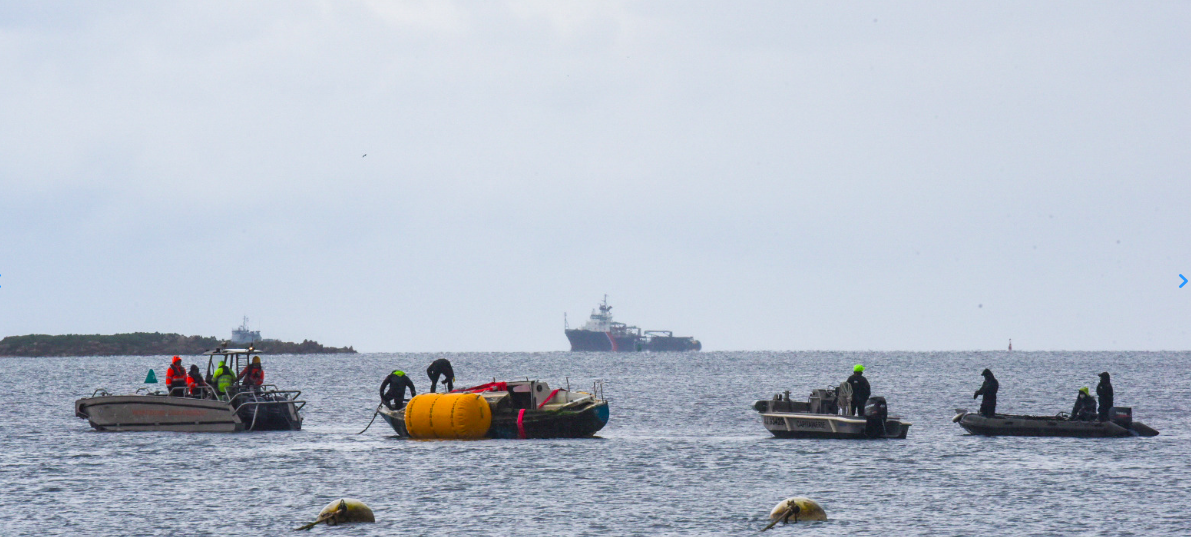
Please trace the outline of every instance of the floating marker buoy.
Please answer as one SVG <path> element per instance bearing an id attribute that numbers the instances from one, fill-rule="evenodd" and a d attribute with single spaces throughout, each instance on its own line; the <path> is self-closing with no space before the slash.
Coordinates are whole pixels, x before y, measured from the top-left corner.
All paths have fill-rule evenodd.
<path id="1" fill-rule="evenodd" d="M 308 530 L 320 523 L 325 523 L 332 526 L 337 524 L 364 522 L 373 523 L 375 519 L 372 510 L 361 501 L 349 498 L 344 498 L 330 503 L 320 512 L 317 520 L 299 528 L 294 531 Z"/>
<path id="2" fill-rule="evenodd" d="M 154 370 L 150 369 L 145 380 L 145 383 L 158 383 Z"/>
<path id="3" fill-rule="evenodd" d="M 765 531 L 771 528 L 779 522 L 786 523 L 804 521 L 826 521 L 827 517 L 822 507 L 815 501 L 805 497 L 792 497 L 778 503 L 770 513 L 771 522 L 760 531 Z"/>

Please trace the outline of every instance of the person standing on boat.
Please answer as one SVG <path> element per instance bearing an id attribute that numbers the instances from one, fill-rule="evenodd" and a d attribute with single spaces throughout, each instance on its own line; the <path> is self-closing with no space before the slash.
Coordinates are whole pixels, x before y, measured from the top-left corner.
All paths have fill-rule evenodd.
<path id="1" fill-rule="evenodd" d="M 255 355 L 250 364 L 243 369 L 239 374 L 237 378 L 245 386 L 253 388 L 258 388 L 263 385 L 264 375 L 260 357 Z"/>
<path id="2" fill-rule="evenodd" d="M 1093 421 L 1096 417 L 1096 401 L 1090 396 L 1089 387 L 1083 387 L 1079 389 L 1076 401 L 1071 412 L 1069 419 L 1071 421 Z"/>
<path id="3" fill-rule="evenodd" d="M 186 383 L 190 397 L 203 398 L 205 394 L 202 388 L 208 385 L 206 384 L 197 365 L 192 364 L 186 379 Z"/>
<path id="4" fill-rule="evenodd" d="M 1114 395 L 1112 386 L 1110 382 L 1110 376 L 1108 372 L 1099 373 L 1100 381 L 1097 386 L 1098 408 L 1098 417 L 1100 421 L 1107 421 L 1109 416 L 1109 412 L 1113 405 L 1113 399 Z"/>
<path id="5" fill-rule="evenodd" d="M 973 399 L 983 395 L 983 397 L 979 413 L 983 416 L 990 418 L 994 416 L 996 407 L 996 395 L 999 388 L 999 383 L 995 378 L 990 370 L 985 368 L 982 373 L 985 379 L 980 389 L 975 392 Z"/>
<path id="6" fill-rule="evenodd" d="M 440 376 L 445 377 L 444 384 L 449 392 L 453 390 L 454 373 L 450 361 L 445 358 L 439 358 L 431 363 L 427 370 L 428 376 L 431 382 L 430 393 L 435 393 Z"/>
<path id="7" fill-rule="evenodd" d="M 174 396 L 184 396 L 187 385 L 186 380 L 186 371 L 182 365 L 181 360 L 179 356 L 174 356 L 166 374 L 166 383 L 169 395 Z"/>
<path id="8" fill-rule="evenodd" d="M 871 393 L 870 385 L 867 380 L 863 375 L 865 367 L 859 363 L 854 366 L 854 373 L 845 381 L 852 387 L 851 412 L 852 415 L 862 416 L 864 412 L 866 402 Z"/>
<path id="9" fill-rule="evenodd" d="M 226 366 L 225 361 L 221 360 L 213 375 L 213 381 L 215 389 L 218 395 L 226 395 L 229 388 L 235 384 L 237 378 L 234 372 Z"/>
<path id="10" fill-rule="evenodd" d="M 382 401 L 389 409 L 395 410 L 404 406 L 405 402 L 405 391 L 407 387 L 411 393 L 411 397 L 416 396 L 416 390 L 413 383 L 403 371 L 395 370 L 386 377 L 380 387 L 380 393 Z"/>

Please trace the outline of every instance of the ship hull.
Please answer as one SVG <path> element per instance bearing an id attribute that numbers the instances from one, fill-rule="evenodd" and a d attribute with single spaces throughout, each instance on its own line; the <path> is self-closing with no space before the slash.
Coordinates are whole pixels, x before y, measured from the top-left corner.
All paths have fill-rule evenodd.
<path id="1" fill-rule="evenodd" d="M 633 335 L 619 336 L 615 335 L 611 332 L 601 332 L 577 329 L 567 329 L 565 333 L 571 345 L 571 351 L 614 352 L 638 352 L 642 351 L 661 352 L 676 352 L 697 351 L 701 350 L 701 342 L 690 337 L 679 337 L 657 336 L 646 338 Z"/>
<path id="2" fill-rule="evenodd" d="M 610 332 L 602 332 L 574 329 L 565 331 L 571 346 L 571 351 L 616 352 L 634 352 L 642 350 L 639 339 L 635 336 L 617 336 Z"/>

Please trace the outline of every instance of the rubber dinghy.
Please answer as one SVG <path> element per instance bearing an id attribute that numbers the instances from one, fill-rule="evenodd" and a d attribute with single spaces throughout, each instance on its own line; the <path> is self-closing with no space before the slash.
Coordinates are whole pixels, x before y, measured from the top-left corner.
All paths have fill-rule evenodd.
<path id="1" fill-rule="evenodd" d="M 602 384 L 597 381 L 591 393 L 564 389 L 550 389 L 546 382 L 528 381 L 495 382 L 442 394 L 432 393 L 415 396 L 403 408 L 392 410 L 382 406 L 378 412 L 400 437 L 420 439 L 464 439 L 497 438 L 509 439 L 576 438 L 590 437 L 603 428 L 609 418 L 608 402 L 602 398 Z"/>
<path id="2" fill-rule="evenodd" d="M 952 419 L 971 434 L 990 436 L 1039 436 L 1095 438 L 1102 437 L 1157 436 L 1158 431 L 1132 419 L 1131 407 L 1113 407 L 1110 412 L 1108 421 L 1070 421 L 1065 411 L 1055 416 L 1036 416 L 996 414 L 992 417 L 986 417 L 976 413 L 970 413 L 964 409 L 956 409 L 957 415 Z"/>

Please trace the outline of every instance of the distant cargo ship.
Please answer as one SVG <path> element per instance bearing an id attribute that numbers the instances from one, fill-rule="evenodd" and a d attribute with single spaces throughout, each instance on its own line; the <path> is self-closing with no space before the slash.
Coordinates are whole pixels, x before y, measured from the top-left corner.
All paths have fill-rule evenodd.
<path id="1" fill-rule="evenodd" d="M 653 330 L 642 331 L 640 328 L 612 321 L 611 307 L 607 303 L 606 295 L 597 310 L 593 310 L 588 321 L 582 328 L 574 329 L 565 326 L 564 331 L 571 345 L 571 351 L 639 352 L 644 351 L 701 351 L 701 342 L 691 337 L 675 337 L 671 331 Z"/>

